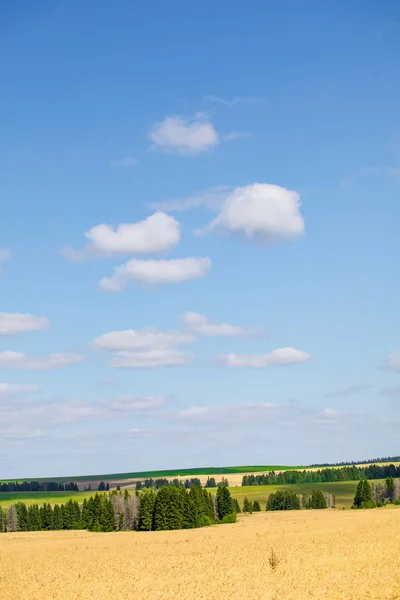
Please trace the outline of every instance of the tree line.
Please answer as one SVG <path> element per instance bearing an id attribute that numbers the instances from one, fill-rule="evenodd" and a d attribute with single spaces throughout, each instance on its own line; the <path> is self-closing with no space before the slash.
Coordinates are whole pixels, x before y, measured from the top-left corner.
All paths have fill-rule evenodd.
<path id="1" fill-rule="evenodd" d="M 267 499 L 266 506 L 266 511 L 292 510 L 309 509 L 320 509 L 335 508 L 335 498 L 333 494 L 324 492 L 318 489 L 313 489 L 311 495 L 303 494 L 301 496 L 290 490 L 279 490 L 275 493 L 269 495 Z"/>
<path id="2" fill-rule="evenodd" d="M 363 479 L 385 479 L 388 477 L 396 478 L 400 477 L 400 466 L 396 466 L 392 464 L 386 465 L 378 465 L 374 464 L 363 467 L 351 466 L 339 468 L 329 468 L 312 471 L 305 470 L 301 471 L 292 470 L 279 473 L 272 471 L 258 475 L 244 475 L 242 479 L 242 486 L 263 485 L 280 485 L 310 483 L 319 483 L 349 481 L 357 481 Z"/>
<path id="3" fill-rule="evenodd" d="M 47 492 L 70 491 L 79 491 L 78 485 L 74 482 L 60 483 L 53 481 L 25 481 L 19 482 L 16 481 L 12 482 L 0 483 L 0 492 Z"/>
<path id="4" fill-rule="evenodd" d="M 214 498 L 208 490 L 198 485 L 194 485 L 188 488 L 169 485 L 160 487 L 157 493 L 151 486 L 131 495 L 127 489 L 123 492 L 98 493 L 80 503 L 71 499 L 64 504 L 52 506 L 48 503 L 27 505 L 21 501 L 11 505 L 5 510 L 0 509 L 0 532 L 85 529 L 98 532 L 108 532 L 122 530 L 155 531 L 174 529 L 186 529 L 205 526 L 217 523 L 236 522 L 236 514 L 241 511 L 237 500 L 233 499 L 227 486 L 220 485 Z"/>
<path id="5" fill-rule="evenodd" d="M 169 480 L 165 478 L 158 478 L 156 479 L 150 478 L 142 481 L 138 481 L 136 484 L 136 490 L 141 490 L 145 488 L 152 488 L 157 490 L 164 486 L 171 486 L 179 488 L 182 487 L 189 489 L 193 486 L 201 486 L 200 478 L 191 478 L 184 481 L 180 480 L 176 478 Z M 214 477 L 208 477 L 205 488 L 215 488 L 221 485 L 229 487 L 229 483 L 227 478 L 222 477 L 221 481 L 217 483 Z"/>
<path id="6" fill-rule="evenodd" d="M 371 483 L 366 479 L 360 480 L 357 486 L 352 508 L 370 508 L 381 507 L 387 504 L 396 504 L 400 505 L 400 480 L 395 480 L 391 477 L 388 477 L 384 483 Z"/>
<path id="7" fill-rule="evenodd" d="M 400 456 L 393 456 L 389 457 L 385 457 L 356 461 L 343 461 L 335 463 L 321 463 L 311 464 L 310 467 L 329 467 L 334 466 L 357 465 L 364 464 L 385 463 L 389 463 L 400 462 Z"/>

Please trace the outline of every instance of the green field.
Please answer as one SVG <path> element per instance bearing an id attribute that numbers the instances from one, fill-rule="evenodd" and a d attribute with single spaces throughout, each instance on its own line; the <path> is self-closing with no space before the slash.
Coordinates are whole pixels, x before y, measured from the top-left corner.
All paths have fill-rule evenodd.
<path id="1" fill-rule="evenodd" d="M 250 501 L 258 500 L 263 511 L 265 506 L 268 495 L 275 492 L 279 489 L 289 489 L 298 494 L 311 494 L 313 489 L 318 489 L 335 494 L 336 500 L 336 507 L 339 508 L 345 507 L 349 509 L 352 505 L 358 481 L 350 481 L 346 482 L 318 483 L 309 484 L 285 485 L 246 486 L 236 487 L 230 488 L 233 497 L 236 497 L 242 507 L 245 495 Z"/>
<path id="2" fill-rule="evenodd" d="M 348 482 L 288 485 L 264 486 L 243 486 L 230 488 L 233 497 L 237 498 L 242 507 L 245 495 L 252 501 L 259 500 L 262 509 L 265 509 L 265 505 L 268 495 L 275 492 L 279 489 L 289 489 L 298 494 L 310 494 L 313 488 L 317 488 L 335 494 L 336 498 L 336 505 L 339 509 L 343 507 L 349 508 L 353 501 L 358 481 L 351 481 Z M 81 503 L 85 499 L 95 494 L 95 491 L 87 491 L 85 492 L 18 492 L 0 493 L 0 506 L 4 508 L 19 501 L 26 503 L 28 505 L 36 503 L 41 504 L 45 503 L 56 504 L 66 503 L 70 498 Z M 215 494 L 215 488 L 209 490 Z"/>
<path id="3" fill-rule="evenodd" d="M 94 490 L 87 492 L 0 492 L 0 507 L 4 508 L 17 502 L 23 502 L 27 505 L 49 503 L 53 505 L 66 503 L 70 499 L 78 501 L 80 504 L 86 498 L 95 494 Z"/>
<path id="4" fill-rule="evenodd" d="M 124 479 L 139 479 L 177 477 L 194 477 L 202 475 L 221 475 L 239 473 L 264 472 L 278 470 L 290 470 L 303 469 L 308 467 L 292 466 L 263 465 L 265 466 L 242 466 L 220 467 L 211 467 L 168 470 L 150 471 L 124 473 L 104 474 L 80 476 L 56 477 L 38 478 L 32 477 L 14 480 L 0 480 L 0 483 L 7 483 L 11 481 L 52 481 L 60 483 L 73 481 L 78 483 L 81 481 L 116 481 Z"/>

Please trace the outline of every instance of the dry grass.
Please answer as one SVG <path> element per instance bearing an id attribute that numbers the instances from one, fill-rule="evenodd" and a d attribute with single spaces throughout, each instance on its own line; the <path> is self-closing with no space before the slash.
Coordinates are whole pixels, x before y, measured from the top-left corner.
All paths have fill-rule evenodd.
<path id="1" fill-rule="evenodd" d="M 122 533 L 100 534 L 81 532 L 43 532 L 0 535 L 0 596 L 1 600 L 125 600 L 137 599 L 156 600 L 222 599 L 253 600 L 400 600 L 400 510 L 387 508 L 361 511 L 299 511 L 287 513 L 262 513 L 240 518 L 237 524 L 187 531 L 144 533 Z M 277 566 L 270 568 L 271 548 L 278 559 Z"/>

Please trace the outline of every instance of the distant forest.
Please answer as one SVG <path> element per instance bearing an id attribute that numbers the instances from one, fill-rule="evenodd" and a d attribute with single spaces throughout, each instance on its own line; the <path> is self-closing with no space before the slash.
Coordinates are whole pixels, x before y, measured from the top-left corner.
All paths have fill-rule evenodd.
<path id="1" fill-rule="evenodd" d="M 50 482 L 26 481 L 21 482 L 14 482 L 0 483 L 0 492 L 47 492 L 70 491 L 79 491 L 77 484 L 73 482 L 67 483 L 61 483 L 49 481 Z"/>
<path id="2" fill-rule="evenodd" d="M 383 463 L 400 462 L 400 456 L 393 456 L 391 457 L 375 458 L 367 460 L 353 461 L 342 462 L 334 463 L 321 463 L 311 464 L 310 467 L 327 467 L 338 466 L 355 465 L 370 464 L 379 463 Z"/>
<path id="3" fill-rule="evenodd" d="M 242 486 L 263 485 L 279 485 L 309 483 L 319 483 L 349 481 L 357 481 L 363 479 L 386 479 L 387 477 L 400 478 L 400 466 L 396 466 L 392 464 L 387 465 L 371 465 L 364 467 L 348 466 L 350 467 L 320 469 L 316 471 L 299 471 L 293 470 L 276 473 L 272 471 L 264 474 L 256 475 L 251 474 L 243 476 L 242 481 Z"/>

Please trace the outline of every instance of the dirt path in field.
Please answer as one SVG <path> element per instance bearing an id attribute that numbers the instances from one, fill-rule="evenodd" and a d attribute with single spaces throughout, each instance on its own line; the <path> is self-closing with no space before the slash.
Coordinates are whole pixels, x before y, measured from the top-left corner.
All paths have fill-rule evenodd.
<path id="1" fill-rule="evenodd" d="M 103 534 L 80 532 L 51 532 L 0 534 L 0 600 L 7 600 L 169 600 L 312 600 L 400 600 L 400 509 L 386 509 L 358 511 L 305 511 L 254 514 L 240 519 L 236 525 L 226 525 L 187 531 L 138 533 L 134 532 Z M 275 570 L 270 566 L 271 548 L 277 559 Z"/>

